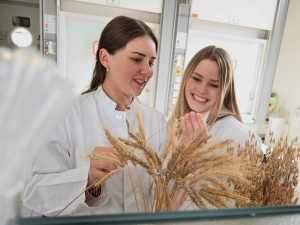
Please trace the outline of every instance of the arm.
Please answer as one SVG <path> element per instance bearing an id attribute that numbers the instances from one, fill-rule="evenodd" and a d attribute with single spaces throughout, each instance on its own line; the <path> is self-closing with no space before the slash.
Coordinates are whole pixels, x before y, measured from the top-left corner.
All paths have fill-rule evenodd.
<path id="1" fill-rule="evenodd" d="M 62 145 L 57 142 L 51 141 L 51 142 L 44 151 L 40 151 L 33 159 L 31 163 L 31 176 L 26 182 L 23 194 L 23 201 L 26 206 L 41 214 L 48 216 L 54 216 L 68 204 L 85 189 L 87 182 L 89 167 L 89 165 L 76 168 L 73 168 L 71 159 L 69 153 Z M 70 215 L 75 214 L 78 209 L 83 205 L 86 197 L 82 195 L 64 211 L 61 215 Z"/>
<path id="2" fill-rule="evenodd" d="M 76 155 L 75 150 L 73 152 L 68 141 L 68 136 L 64 126 L 60 125 L 49 141 L 45 148 L 38 152 L 36 156 L 32 160 L 30 164 L 31 177 L 27 181 L 23 193 L 23 201 L 26 206 L 41 214 L 48 216 L 54 216 L 67 205 L 76 197 L 86 189 L 88 182 L 88 177 L 91 166 L 89 164 L 87 157 Z M 88 206 L 85 202 L 86 198 L 84 192 L 81 196 L 60 214 L 63 215 L 70 215 L 89 210 Z M 101 194 L 96 202 L 92 201 L 94 207 L 99 207 L 108 202 L 109 194 L 105 184 L 103 184 Z"/>

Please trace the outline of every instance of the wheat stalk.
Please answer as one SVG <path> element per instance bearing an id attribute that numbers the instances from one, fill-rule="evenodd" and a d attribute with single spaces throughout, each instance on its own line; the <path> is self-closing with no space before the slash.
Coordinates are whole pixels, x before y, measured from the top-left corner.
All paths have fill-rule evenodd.
<path id="1" fill-rule="evenodd" d="M 129 134 L 130 140 L 119 139 L 111 134 L 107 128 L 104 128 L 105 134 L 112 145 L 118 152 L 121 158 L 126 161 L 128 160 L 135 166 L 140 166 L 146 170 L 149 175 L 153 178 L 155 185 L 154 193 L 152 196 L 149 211 L 179 210 L 188 196 L 199 208 L 203 209 L 207 208 L 206 201 L 213 207 L 222 208 L 229 207 L 227 199 L 231 199 L 248 202 L 249 198 L 236 194 L 228 187 L 227 178 L 248 184 L 246 177 L 253 174 L 253 170 L 245 168 L 248 164 L 246 159 L 234 155 L 234 150 L 228 146 L 234 141 L 227 140 L 214 144 L 208 148 L 204 148 L 205 144 L 209 138 L 202 132 L 198 133 L 191 138 L 184 144 L 179 144 L 178 139 L 178 121 L 174 120 L 161 158 L 151 147 L 148 146 L 141 118 L 138 113 L 138 132 L 134 133 L 129 130 Z M 143 159 L 136 156 L 130 148 L 142 150 L 143 155 Z M 228 147 L 228 151 L 223 151 Z"/>
<path id="2" fill-rule="evenodd" d="M 234 140 L 226 140 L 215 143 L 206 149 L 205 144 L 209 138 L 203 133 L 197 133 L 185 143 L 181 144 L 178 140 L 179 129 L 177 120 L 173 120 L 170 132 L 161 157 L 148 145 L 141 118 L 138 113 L 138 132 L 128 131 L 130 139 L 126 140 L 113 136 L 108 129 L 104 128 L 105 134 L 112 145 L 118 152 L 122 160 L 131 162 L 136 168 L 139 166 L 144 168 L 155 184 L 154 190 L 150 190 L 150 199 L 146 199 L 139 174 L 139 179 L 135 181 L 128 170 L 133 187 L 135 182 L 140 182 L 139 187 L 142 191 L 144 204 L 144 211 L 154 212 L 159 211 L 180 210 L 188 196 L 198 208 L 205 209 L 213 207 L 218 208 L 229 208 L 229 199 L 235 200 L 235 207 L 241 207 L 275 205 L 285 205 L 296 204 L 297 199 L 293 200 L 294 190 L 297 185 L 298 171 L 297 160 L 300 156 L 300 150 L 291 147 L 298 139 L 293 140 L 291 145 L 287 145 L 287 140 L 280 139 L 273 151 L 269 150 L 266 162 L 263 154 L 257 151 L 257 143 L 254 134 L 249 133 L 250 140 L 246 142 L 244 147 L 239 146 L 235 150 L 231 145 Z M 88 157 L 116 165 L 120 165 L 120 161 L 107 157 L 91 154 Z M 140 150 L 144 155 L 140 158 L 134 154 L 135 149 Z M 92 186 L 97 187 L 104 182 L 99 182 Z M 271 143 L 274 141 L 271 135 Z M 133 189 L 134 195 L 137 190 Z"/>
<path id="3" fill-rule="evenodd" d="M 249 159 L 248 163 L 258 168 L 258 173 L 253 176 L 248 177 L 248 179 L 252 185 L 244 186 L 235 181 L 235 192 L 250 198 L 250 203 L 236 201 L 236 207 L 262 206 L 289 205 L 297 204 L 298 198 L 294 199 L 294 191 L 298 183 L 298 161 L 300 150 L 293 147 L 293 146 L 297 139 L 292 140 L 291 144 L 289 145 L 286 137 L 285 139 L 281 138 L 277 143 L 274 149 L 267 149 L 266 157 L 264 157 L 262 153 L 257 153 L 252 146 L 248 144 L 245 149 L 239 149 L 241 150 L 240 154 Z M 271 139 L 270 143 L 275 143 L 272 132 L 270 132 Z"/>

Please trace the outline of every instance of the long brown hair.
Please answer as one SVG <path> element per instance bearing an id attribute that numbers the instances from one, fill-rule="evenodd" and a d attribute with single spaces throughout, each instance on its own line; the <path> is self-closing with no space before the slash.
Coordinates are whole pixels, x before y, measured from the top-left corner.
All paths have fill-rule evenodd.
<path id="1" fill-rule="evenodd" d="M 189 62 L 185 70 L 182 81 L 177 102 L 175 106 L 175 110 L 173 115 L 171 121 L 173 117 L 179 119 L 187 113 L 191 111 L 185 96 L 185 88 L 187 81 L 190 77 L 195 68 L 201 60 L 208 59 L 214 61 L 218 64 L 219 68 L 219 78 L 218 99 L 207 120 L 207 124 L 209 128 L 216 122 L 219 113 L 222 107 L 226 107 L 232 115 L 236 116 L 236 119 L 242 122 L 242 119 L 237 104 L 235 91 L 234 72 L 232 60 L 228 53 L 224 49 L 213 46 L 207 46 L 196 53 L 193 57 Z"/>
<path id="2" fill-rule="evenodd" d="M 154 42 L 156 46 L 156 53 L 157 51 L 158 42 L 156 37 L 150 28 L 143 22 L 139 20 L 124 16 L 118 16 L 111 20 L 104 28 L 101 34 L 99 41 L 99 45 L 96 54 L 96 62 L 91 83 L 90 84 L 88 90 L 82 93 L 83 94 L 97 90 L 98 87 L 103 84 L 103 83 L 106 78 L 106 69 L 101 63 L 99 56 L 99 51 L 103 48 L 107 50 L 109 54 L 114 55 L 118 51 L 125 48 L 128 43 L 132 40 L 139 37 L 145 36 L 147 35 L 151 37 Z"/>

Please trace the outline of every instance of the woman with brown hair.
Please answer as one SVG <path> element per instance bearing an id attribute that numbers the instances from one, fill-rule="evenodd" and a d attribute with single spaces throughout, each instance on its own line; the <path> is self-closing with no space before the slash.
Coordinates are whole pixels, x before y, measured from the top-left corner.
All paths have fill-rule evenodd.
<path id="1" fill-rule="evenodd" d="M 50 138 L 48 144 L 33 160 L 31 164 L 31 177 L 26 184 L 23 197 L 25 205 L 33 210 L 46 216 L 54 216 L 59 212 L 81 192 L 87 187 L 102 178 L 118 166 L 88 158 L 88 154 L 92 153 L 120 160 L 119 155 L 109 142 L 104 132 L 104 127 L 108 128 L 113 135 L 119 138 L 128 139 L 128 130 L 134 133 L 138 130 L 137 111 L 141 116 L 146 136 L 151 138 L 146 143 L 158 152 L 163 148 L 167 138 L 167 123 L 162 113 L 140 103 L 136 97 L 140 94 L 153 74 L 153 68 L 157 53 L 158 42 L 155 36 L 147 25 L 142 21 L 123 16 L 119 16 L 110 21 L 102 31 L 96 56 L 96 63 L 89 89 L 79 96 L 69 113 L 59 125 L 57 129 Z M 61 213 L 61 215 L 86 215 L 143 211 L 145 199 L 149 199 L 150 191 L 152 185 L 144 171 L 135 169 L 133 165 L 128 163 L 127 167 L 133 171 L 129 175 L 125 169 L 113 176 L 98 188 L 88 191 L 82 195 Z"/>

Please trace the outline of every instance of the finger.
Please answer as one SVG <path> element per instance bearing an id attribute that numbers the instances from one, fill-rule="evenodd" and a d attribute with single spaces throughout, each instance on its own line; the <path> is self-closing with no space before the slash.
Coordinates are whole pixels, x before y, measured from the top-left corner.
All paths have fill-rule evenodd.
<path id="1" fill-rule="evenodd" d="M 196 113 L 195 116 L 199 126 L 199 130 L 201 131 L 205 131 L 206 134 L 207 132 L 207 130 L 205 122 L 204 122 L 202 117 L 200 113 Z"/>
<path id="2" fill-rule="evenodd" d="M 200 132 L 204 131 L 202 132 L 204 132 L 203 135 L 205 138 L 208 136 L 208 133 L 206 125 L 200 113 L 197 113 L 196 116 L 197 119 L 199 124 L 200 124 Z M 205 142 L 206 145 L 207 141 L 207 139 Z"/>
<path id="3" fill-rule="evenodd" d="M 107 173 L 111 172 L 113 170 L 109 170 L 104 168 L 99 168 L 101 169 L 97 169 L 102 172 Z"/>
<path id="4" fill-rule="evenodd" d="M 119 155 L 115 155 L 114 153 L 110 152 L 104 152 L 103 155 L 109 157 L 113 158 L 119 161 L 120 162 L 122 167 L 126 166 L 126 164 L 123 160 Z"/>
<path id="5" fill-rule="evenodd" d="M 110 152 L 119 157 L 120 157 L 118 151 L 116 149 L 109 147 L 98 146 L 92 151 L 95 152 L 99 153 L 104 152 Z"/>
<path id="6" fill-rule="evenodd" d="M 97 147 L 93 150 L 93 154 L 96 154 L 101 155 L 106 157 L 110 157 L 115 159 L 119 161 L 122 165 L 123 167 L 127 165 L 126 164 L 122 159 L 118 153 L 116 149 L 108 147 Z"/>
<path id="7" fill-rule="evenodd" d="M 88 186 L 93 183 L 99 180 L 100 180 L 110 172 L 106 169 L 90 169 L 89 174 L 88 182 Z"/>
<path id="8" fill-rule="evenodd" d="M 98 161 L 94 160 L 96 161 L 91 161 L 90 163 L 90 167 L 93 168 L 97 169 L 98 170 L 105 169 L 109 171 L 113 170 L 117 168 L 117 166 L 113 164 L 101 161 Z"/>
<path id="9" fill-rule="evenodd" d="M 188 137 L 190 138 L 194 133 L 195 132 L 194 129 L 191 119 L 190 114 L 186 114 L 185 117 L 185 121 Z"/>
<path id="10" fill-rule="evenodd" d="M 201 130 L 202 128 L 200 123 L 199 122 L 199 121 L 196 114 L 194 113 L 196 112 L 190 112 L 189 116 L 190 116 L 191 125 L 191 129 L 194 129 L 190 131 L 194 134 L 196 132 L 202 131 Z"/>
<path id="11" fill-rule="evenodd" d="M 183 117 L 180 124 L 181 126 L 181 135 L 183 138 L 189 135 L 188 134 L 188 133 L 185 120 L 185 117 Z"/>
<path id="12" fill-rule="evenodd" d="M 88 186 L 98 180 L 102 179 L 102 178 L 113 170 L 117 169 L 117 166 L 116 166 L 112 164 L 100 161 L 92 160 L 91 159 L 90 163 L 88 183 Z"/>

